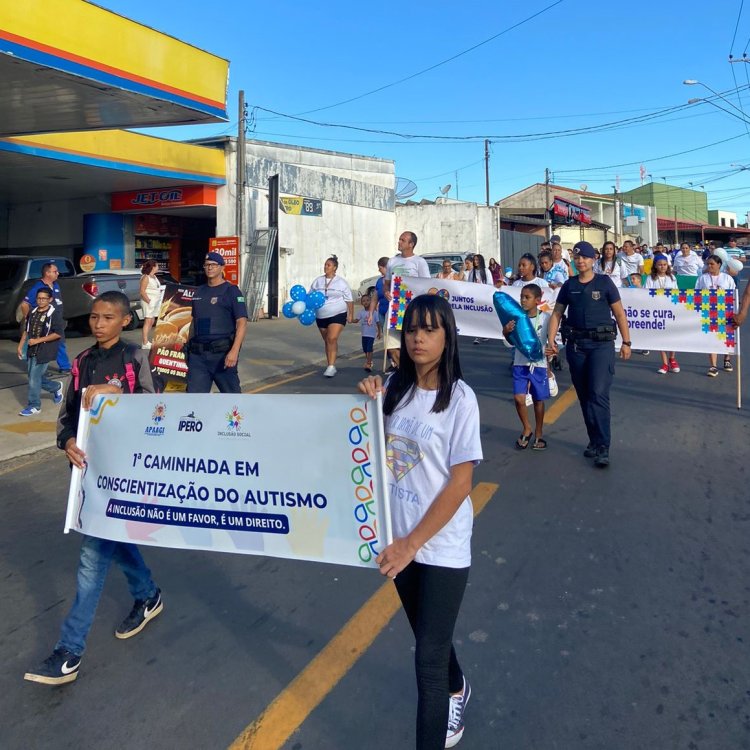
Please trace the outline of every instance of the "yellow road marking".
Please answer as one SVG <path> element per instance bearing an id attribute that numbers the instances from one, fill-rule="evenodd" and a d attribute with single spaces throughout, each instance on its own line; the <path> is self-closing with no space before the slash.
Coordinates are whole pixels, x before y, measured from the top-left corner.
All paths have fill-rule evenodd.
<path id="1" fill-rule="evenodd" d="M 248 362 L 255 365 L 271 365 L 286 366 L 290 366 L 294 365 L 294 361 L 266 359 L 249 359 Z"/>
<path id="2" fill-rule="evenodd" d="M 274 381 L 247 391 L 244 393 L 258 393 L 281 385 L 308 377 L 318 371 L 316 370 L 311 370 L 311 371 Z"/>
<path id="3" fill-rule="evenodd" d="M 2 429 L 19 434 L 28 434 L 34 432 L 54 432 L 56 429 L 56 422 L 50 421 L 24 421 L 26 422 L 13 423 L 2 426 Z"/>
<path id="4" fill-rule="evenodd" d="M 385 628 L 401 605 L 393 584 L 389 581 L 381 586 L 350 619 L 325 647 L 289 685 L 274 700 L 253 723 L 248 726 L 232 743 L 229 750 L 279 750 L 290 737 L 366 651 L 380 632 Z M 498 488 L 495 483 L 478 483 L 472 490 L 471 494 L 475 516 L 483 510 Z"/>
<path id="5" fill-rule="evenodd" d="M 549 425 L 554 424 L 557 419 L 573 404 L 577 402 L 577 397 L 574 387 L 570 386 L 552 405 L 545 413 L 544 424 Z"/>

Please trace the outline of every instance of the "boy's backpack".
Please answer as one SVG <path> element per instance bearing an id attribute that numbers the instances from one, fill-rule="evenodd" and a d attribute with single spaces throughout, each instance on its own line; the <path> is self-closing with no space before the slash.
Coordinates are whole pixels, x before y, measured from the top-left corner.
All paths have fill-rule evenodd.
<path id="1" fill-rule="evenodd" d="M 128 384 L 130 393 L 134 393 L 138 380 L 136 368 L 141 366 L 136 361 L 134 357 L 134 352 L 140 349 L 138 346 L 133 344 L 127 344 L 122 351 L 125 378 Z M 80 355 L 73 360 L 71 372 L 73 384 L 73 389 L 77 391 L 80 384 L 80 373 L 84 362 L 89 352 L 88 348 Z M 157 372 L 155 368 L 151 367 L 151 374 L 155 393 L 162 393 L 164 389 L 164 380 Z"/>

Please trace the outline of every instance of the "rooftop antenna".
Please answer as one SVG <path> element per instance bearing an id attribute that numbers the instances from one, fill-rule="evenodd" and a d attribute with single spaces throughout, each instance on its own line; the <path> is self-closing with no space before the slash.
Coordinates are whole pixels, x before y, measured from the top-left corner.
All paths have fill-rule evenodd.
<path id="1" fill-rule="evenodd" d="M 418 188 L 415 182 L 406 178 L 396 177 L 395 198 L 398 201 L 405 200 L 411 197 L 416 193 Z"/>
<path id="2" fill-rule="evenodd" d="M 447 194 L 450 190 L 452 186 L 450 183 L 449 183 L 440 188 L 440 191 L 443 196 L 447 195 Z"/>

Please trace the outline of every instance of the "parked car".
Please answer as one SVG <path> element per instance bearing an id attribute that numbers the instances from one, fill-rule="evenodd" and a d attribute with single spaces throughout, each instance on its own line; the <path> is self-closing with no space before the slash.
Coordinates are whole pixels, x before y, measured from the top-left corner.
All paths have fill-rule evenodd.
<path id="1" fill-rule="evenodd" d="M 464 266 L 464 258 L 474 253 L 429 253 L 421 255 L 427 262 L 429 268 L 430 276 L 435 277 L 442 269 L 442 264 L 444 259 L 450 259 L 455 272 L 462 271 Z M 380 276 L 377 274 L 361 281 L 357 291 L 360 298 L 366 293 L 369 288 L 375 285 Z"/>
<path id="2" fill-rule="evenodd" d="M 89 272 L 76 275 L 74 266 L 69 259 L 58 257 L 38 257 L 18 255 L 0 256 L 0 328 L 16 328 L 23 318 L 20 306 L 28 290 L 41 276 L 41 268 L 46 263 L 53 262 L 61 272 L 57 280 L 64 304 L 63 312 L 66 322 L 81 331 L 88 332 L 88 319 L 93 301 L 99 294 L 110 290 L 123 291 L 128 297 L 133 315 L 131 327 L 135 327 L 141 322 L 140 303 L 140 286 L 141 274 L 138 269 L 123 269 Z M 167 272 L 160 272 L 157 277 L 164 283 L 174 280 Z"/>

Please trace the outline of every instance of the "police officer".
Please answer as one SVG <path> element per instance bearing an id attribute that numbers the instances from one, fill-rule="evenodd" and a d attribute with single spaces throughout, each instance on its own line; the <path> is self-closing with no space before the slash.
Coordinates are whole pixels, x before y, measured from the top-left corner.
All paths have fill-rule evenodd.
<path id="1" fill-rule="evenodd" d="M 546 352 L 550 356 L 558 354 L 555 338 L 563 315 L 567 308 L 567 320 L 562 335 L 567 339 L 566 353 L 572 380 L 580 403 L 589 440 L 584 456 L 595 459 L 595 466 L 604 467 L 609 466 L 610 428 L 610 390 L 614 373 L 616 326 L 622 337 L 621 358 L 628 359 L 632 353 L 628 322 L 617 288 L 607 275 L 594 273 L 593 268 L 596 252 L 590 243 L 582 241 L 573 246 L 574 263 L 579 275 L 570 278 L 561 286 L 549 325 Z"/>
<path id="2" fill-rule="evenodd" d="M 246 330 L 248 314 L 244 298 L 240 289 L 223 278 L 224 259 L 219 253 L 210 252 L 206 255 L 203 267 L 207 278 L 207 283 L 197 288 L 192 301 L 192 335 L 188 343 L 188 360 L 187 391 L 191 393 L 209 393 L 214 382 L 222 393 L 240 393 L 240 385 L 237 368 L 238 357 Z"/>

